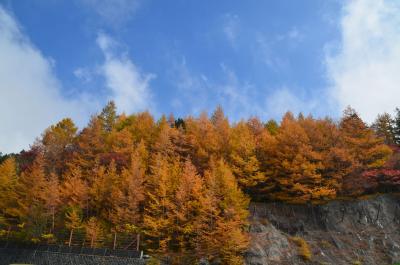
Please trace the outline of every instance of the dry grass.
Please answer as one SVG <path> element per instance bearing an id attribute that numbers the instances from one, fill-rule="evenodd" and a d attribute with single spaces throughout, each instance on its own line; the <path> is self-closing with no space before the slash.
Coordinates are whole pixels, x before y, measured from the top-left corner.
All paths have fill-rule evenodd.
<path id="1" fill-rule="evenodd" d="M 260 223 L 264 225 L 268 225 L 269 223 L 270 222 L 266 219 L 262 219 L 261 218 Z"/>
<path id="2" fill-rule="evenodd" d="M 357 197 L 357 200 L 361 201 L 368 200 L 375 198 L 383 194 L 379 193 L 375 193 L 373 194 L 365 194 Z"/>
<path id="3" fill-rule="evenodd" d="M 331 248 L 332 248 L 332 244 L 329 242 L 325 240 L 321 240 L 320 242 L 320 246 L 326 249 Z"/>

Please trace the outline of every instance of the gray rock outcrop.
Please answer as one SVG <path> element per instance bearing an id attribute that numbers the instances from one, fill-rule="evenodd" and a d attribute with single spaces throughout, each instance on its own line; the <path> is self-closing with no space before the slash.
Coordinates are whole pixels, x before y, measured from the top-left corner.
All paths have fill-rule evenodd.
<path id="1" fill-rule="evenodd" d="M 251 245 L 246 254 L 246 265 L 266 265 L 270 264 L 279 265 L 301 264 L 362 265 L 390 265 L 400 262 L 400 199 L 395 195 L 382 195 L 367 199 L 351 201 L 333 201 L 323 205 L 290 205 L 282 203 L 253 203 L 250 208 L 251 216 Z M 292 240 L 293 236 L 304 239 L 312 254 L 311 260 L 306 260 L 299 255 L 300 250 L 298 245 Z"/>

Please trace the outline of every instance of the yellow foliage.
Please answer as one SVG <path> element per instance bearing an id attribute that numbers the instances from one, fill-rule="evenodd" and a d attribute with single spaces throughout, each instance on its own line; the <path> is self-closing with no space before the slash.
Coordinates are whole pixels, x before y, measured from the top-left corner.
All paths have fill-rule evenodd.
<path id="1" fill-rule="evenodd" d="M 147 262 L 146 264 L 149 265 L 159 265 L 161 264 L 160 260 L 154 257 L 151 257 Z"/>
<path id="2" fill-rule="evenodd" d="M 48 233 L 50 234 L 43 234 L 40 236 L 44 239 L 53 239 L 54 238 L 54 234 Z"/>
<path id="3" fill-rule="evenodd" d="M 37 243 L 41 242 L 40 241 L 40 239 L 35 237 L 33 238 L 31 238 L 31 242 L 36 244 Z"/>
<path id="4" fill-rule="evenodd" d="M 66 222 L 65 224 L 67 228 L 72 229 L 77 229 L 82 227 L 82 218 L 79 209 L 75 208 L 71 208 L 66 214 Z"/>
<path id="5" fill-rule="evenodd" d="M 7 231 L 3 229 L 0 229 L 0 237 L 2 237 L 6 235 L 7 233 Z"/>

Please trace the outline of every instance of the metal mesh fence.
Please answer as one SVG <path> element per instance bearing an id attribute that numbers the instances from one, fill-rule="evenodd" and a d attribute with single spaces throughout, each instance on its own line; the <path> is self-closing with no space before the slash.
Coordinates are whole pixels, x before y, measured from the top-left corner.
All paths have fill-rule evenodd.
<path id="1" fill-rule="evenodd" d="M 85 255 L 106 256 L 120 257 L 137 258 L 141 258 L 143 252 L 134 250 L 115 249 L 101 248 L 93 248 L 73 246 L 55 245 L 38 245 L 25 243 L 5 241 L 0 241 L 0 248 L 3 252 L 7 252 L 7 250 L 14 251 L 23 250 L 37 252 L 61 253 L 68 254 L 81 254 Z"/>
<path id="2" fill-rule="evenodd" d="M 38 249 L 3 248 L 0 248 L 0 265 L 18 264 L 19 263 L 41 265 L 117 265 L 145 265 L 145 260 L 137 258 L 113 256 L 107 256 L 107 252 L 99 253 L 104 255 L 97 255 L 97 253 L 87 254 L 79 254 L 71 252 L 61 252 L 67 249 L 63 248 L 59 252 L 45 251 Z"/>

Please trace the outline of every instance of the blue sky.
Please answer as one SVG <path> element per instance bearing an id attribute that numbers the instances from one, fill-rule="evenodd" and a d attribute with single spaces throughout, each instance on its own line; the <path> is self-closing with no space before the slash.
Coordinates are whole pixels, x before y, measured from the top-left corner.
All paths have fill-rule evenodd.
<path id="1" fill-rule="evenodd" d="M 22 1 L 0 0 L 0 90 L 0 121 L 4 126 L 0 128 L 0 152 L 11 152 L 26 148 L 46 127 L 64 117 L 72 117 L 80 127 L 84 126 L 91 114 L 96 113 L 110 98 L 117 102 L 118 111 L 129 113 L 148 110 L 158 117 L 162 114 L 174 113 L 176 117 L 199 114 L 203 111 L 210 112 L 220 104 L 232 121 L 258 115 L 263 121 L 271 118 L 279 119 L 288 110 L 322 116 L 328 115 L 337 118 L 345 106 L 352 105 L 370 123 L 379 112 L 392 112 L 397 105 L 400 59 L 400 7 L 397 1 L 369 0 L 339 1 L 335 0 L 273 1 L 190 1 L 120 0 Z"/>

